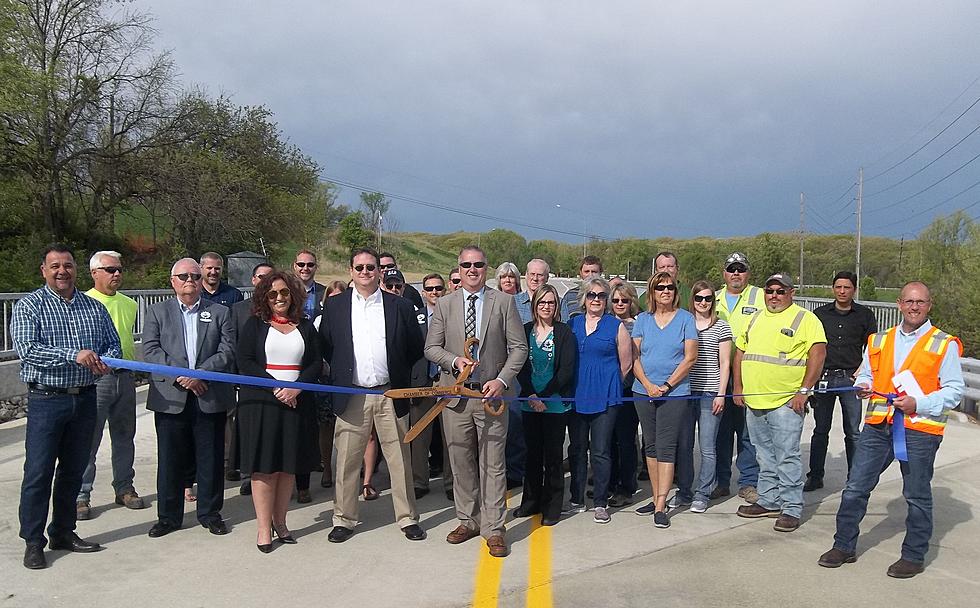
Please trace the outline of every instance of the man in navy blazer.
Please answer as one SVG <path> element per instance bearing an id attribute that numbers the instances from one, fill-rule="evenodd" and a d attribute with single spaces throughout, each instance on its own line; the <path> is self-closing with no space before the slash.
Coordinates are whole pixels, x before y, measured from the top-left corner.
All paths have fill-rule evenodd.
<path id="1" fill-rule="evenodd" d="M 366 489 L 359 484 L 359 472 L 370 434 L 375 428 L 390 474 L 396 522 L 409 540 L 423 540 L 426 535 L 420 526 L 414 495 L 409 447 L 401 441 L 408 429 L 410 402 L 406 399 L 393 400 L 378 394 L 389 388 L 406 388 L 411 386 L 413 365 L 423 356 L 423 340 L 412 304 L 407 300 L 381 290 L 379 286 L 379 256 L 374 250 L 363 248 L 353 251 L 350 260 L 352 288 L 326 301 L 320 323 L 324 357 L 330 367 L 330 385 L 365 388 L 376 394 L 333 394 L 333 408 L 337 417 L 334 443 L 337 450 L 335 503 L 332 528 L 328 541 L 339 543 L 349 539 L 358 520 L 358 496 Z"/>
<path id="2" fill-rule="evenodd" d="M 158 445 L 157 501 L 158 521 L 149 531 L 149 537 L 160 537 L 179 529 L 182 525 L 184 509 L 182 472 L 186 470 L 189 458 L 195 458 L 198 489 L 197 520 L 213 534 L 219 535 L 228 533 L 220 513 L 223 503 L 223 457 L 226 410 L 235 403 L 232 384 L 205 381 L 184 376 L 174 377 L 152 375 L 147 400 L 147 409 L 153 411 Z M 233 371 L 235 331 L 229 308 L 201 297 L 202 281 L 201 266 L 192 258 L 182 258 L 173 267 L 170 281 L 177 297 L 154 305 L 148 309 L 142 335 L 143 357 L 146 362 L 191 369 L 224 372 Z"/>

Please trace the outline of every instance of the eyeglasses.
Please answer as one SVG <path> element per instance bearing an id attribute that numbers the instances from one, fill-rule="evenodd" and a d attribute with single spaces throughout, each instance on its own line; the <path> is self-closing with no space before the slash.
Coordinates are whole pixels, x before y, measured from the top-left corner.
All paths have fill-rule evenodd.
<path id="1" fill-rule="evenodd" d="M 379 266 L 381 270 L 385 270 L 392 269 L 396 268 L 396 264 L 392 263 L 390 264 L 382 264 Z"/>
<path id="2" fill-rule="evenodd" d="M 279 296 L 281 296 L 285 299 L 291 298 L 291 291 L 287 288 L 283 288 L 279 290 L 271 290 L 266 294 L 267 299 L 271 301 L 278 299 Z"/>
<path id="3" fill-rule="evenodd" d="M 553 300 L 550 300 L 546 301 L 542 300 L 537 303 L 537 306 L 543 308 L 549 306 L 557 306 L 557 302 Z"/>
<path id="4" fill-rule="evenodd" d="M 427 292 L 439 291 L 443 291 L 445 289 L 444 286 L 440 285 L 430 285 L 428 286 L 423 286 L 423 290 Z"/>
<path id="5" fill-rule="evenodd" d="M 179 273 L 177 274 L 171 275 L 183 282 L 190 280 L 195 282 L 201 280 L 202 275 L 198 273 Z"/>
<path id="6" fill-rule="evenodd" d="M 743 274 L 747 272 L 747 267 L 743 265 L 739 264 L 732 264 L 725 268 L 725 271 L 731 274 Z"/>
<path id="7" fill-rule="evenodd" d="M 661 284 L 654 286 L 654 291 L 676 291 L 676 285 L 670 284 Z"/>
<path id="8" fill-rule="evenodd" d="M 912 306 L 921 307 L 931 303 L 931 300 L 916 300 L 906 299 L 901 301 L 901 303 L 907 306 L 912 307 Z"/>
<path id="9" fill-rule="evenodd" d="M 694 302 L 698 303 L 702 302 L 706 302 L 710 303 L 714 301 L 714 295 L 707 295 L 703 296 L 699 295 L 694 295 L 693 298 Z"/>
<path id="10" fill-rule="evenodd" d="M 353 268 L 357 273 L 364 272 L 371 273 L 375 271 L 377 267 L 373 264 L 358 264 L 353 266 Z"/>
<path id="11" fill-rule="evenodd" d="M 299 268 L 314 268 L 318 265 L 317 264 L 316 262 L 300 262 L 298 261 L 293 263 Z"/>
<path id="12" fill-rule="evenodd" d="M 586 293 L 585 298 L 588 301 L 598 300 L 602 301 L 607 300 L 608 296 L 607 292 L 593 292 L 591 291 Z"/>
<path id="13" fill-rule="evenodd" d="M 459 278 L 453 278 L 449 280 L 451 281 L 450 282 L 455 285 L 455 284 L 459 284 L 461 283 L 461 279 Z"/>
<path id="14" fill-rule="evenodd" d="M 124 268 L 117 266 L 113 266 L 111 267 L 99 267 L 98 269 L 110 274 L 122 273 Z"/>
<path id="15" fill-rule="evenodd" d="M 627 305 L 631 303 L 631 299 L 629 298 L 612 298 L 611 302 L 614 304 L 627 304 Z"/>
<path id="16" fill-rule="evenodd" d="M 775 294 L 781 296 L 788 294 L 788 290 L 783 288 L 776 289 L 774 288 L 765 288 L 763 292 L 767 295 L 771 295 Z"/>
<path id="17" fill-rule="evenodd" d="M 404 288 L 404 284 L 402 283 L 396 283 L 390 282 L 392 283 L 385 283 L 386 287 L 393 290 L 400 290 Z"/>
<path id="18" fill-rule="evenodd" d="M 460 262 L 459 264 L 460 268 L 467 269 L 473 267 L 478 269 L 482 269 L 487 265 L 486 262 L 481 261 L 479 262 Z"/>

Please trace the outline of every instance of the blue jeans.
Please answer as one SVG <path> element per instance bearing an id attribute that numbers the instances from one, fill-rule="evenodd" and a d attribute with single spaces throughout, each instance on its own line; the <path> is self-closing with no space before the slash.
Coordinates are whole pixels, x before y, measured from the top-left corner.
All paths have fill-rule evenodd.
<path id="1" fill-rule="evenodd" d="M 102 376 L 96 384 L 97 398 L 97 413 L 89 461 L 83 474 L 81 487 L 77 501 L 89 501 L 96 474 L 96 457 L 102 441 L 104 429 L 108 421 L 111 444 L 112 485 L 116 496 L 133 490 L 134 471 L 133 467 L 135 455 L 134 439 L 136 430 L 136 400 L 133 373 L 124 370 Z"/>
<path id="2" fill-rule="evenodd" d="M 779 509 L 783 514 L 799 518 L 802 514 L 803 504 L 803 478 L 800 445 L 804 416 L 796 413 L 788 404 L 777 408 L 765 410 L 746 409 L 746 424 L 755 447 L 760 470 L 757 487 L 759 497 L 757 504 L 768 509 Z"/>
<path id="3" fill-rule="evenodd" d="M 592 468 L 594 505 L 598 507 L 606 507 L 608 503 L 611 468 L 611 446 L 617 412 L 613 406 L 600 413 L 589 414 L 571 413 L 569 419 L 570 433 L 575 433 L 575 449 L 570 448 L 571 484 L 571 501 L 584 505 L 584 491 L 588 470 L 588 463 L 585 454 L 587 445 Z"/>
<path id="4" fill-rule="evenodd" d="M 855 553 L 859 534 L 859 525 L 866 513 L 871 492 L 876 486 L 882 473 L 894 460 L 891 425 L 865 425 L 860 435 L 852 467 L 837 514 L 834 547 L 846 552 Z M 906 428 L 907 463 L 900 463 L 903 477 L 903 494 L 908 506 L 906 521 L 906 534 L 902 547 L 901 558 L 919 564 L 924 562 L 933 529 L 931 480 L 933 475 L 935 457 L 943 437 Z"/>
<path id="5" fill-rule="evenodd" d="M 721 416 L 712 414 L 712 402 L 717 393 L 700 391 L 692 394 L 702 398 L 688 401 L 688 413 L 678 447 L 677 473 L 678 477 L 678 492 L 684 503 L 693 500 L 707 501 L 716 483 L 716 442 Z M 700 458 L 700 470 L 696 484 L 694 478 L 694 462 L 693 451 L 695 426 L 697 427 Z"/>
<path id="6" fill-rule="evenodd" d="M 51 522 L 47 529 L 48 538 L 60 538 L 72 533 L 76 527 L 76 500 L 82 480 L 82 475 L 88 461 L 96 418 L 96 391 L 94 386 L 75 395 L 30 390 L 28 397 L 28 419 L 26 431 L 24 473 L 19 506 L 20 536 L 27 544 L 46 545 L 44 533 L 50 502 L 52 509 Z"/>
<path id="7" fill-rule="evenodd" d="M 840 401 L 842 411 L 845 449 L 848 471 L 851 467 L 863 416 L 862 404 L 856 392 L 849 392 L 814 393 L 810 399 L 813 409 L 815 425 L 810 444 L 809 469 L 808 477 L 822 480 L 825 473 L 825 463 L 836 400 Z M 827 376 L 828 388 L 849 387 L 854 383 L 845 372 Z"/>
<path id="8" fill-rule="evenodd" d="M 750 433 L 746 426 L 745 408 L 736 406 L 731 398 L 726 398 L 724 411 L 721 417 L 716 444 L 716 452 L 717 460 L 716 473 L 717 485 L 726 488 L 730 487 L 732 471 L 733 444 L 737 442 L 736 467 L 739 472 L 738 487 L 756 486 L 758 482 L 759 468 L 755 448 L 750 439 Z M 729 382 L 728 394 L 732 394 L 732 386 Z"/>

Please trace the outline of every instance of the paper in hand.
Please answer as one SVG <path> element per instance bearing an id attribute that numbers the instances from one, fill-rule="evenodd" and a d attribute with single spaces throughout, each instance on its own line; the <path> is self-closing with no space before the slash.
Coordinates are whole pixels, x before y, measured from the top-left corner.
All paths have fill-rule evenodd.
<path id="1" fill-rule="evenodd" d="M 893 383 L 900 395 L 902 394 L 910 396 L 917 400 L 925 397 L 924 393 L 914 376 L 910 370 L 904 370 L 893 377 Z"/>

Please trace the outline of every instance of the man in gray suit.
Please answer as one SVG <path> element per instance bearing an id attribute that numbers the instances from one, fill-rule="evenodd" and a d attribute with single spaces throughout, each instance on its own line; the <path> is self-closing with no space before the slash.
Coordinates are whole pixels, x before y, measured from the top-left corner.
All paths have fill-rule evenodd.
<path id="1" fill-rule="evenodd" d="M 228 533 L 219 512 L 223 504 L 223 451 L 226 410 L 234 404 L 233 386 L 225 383 L 211 383 L 184 376 L 176 378 L 152 375 L 146 407 L 153 411 L 158 445 L 157 501 L 158 521 L 149 531 L 149 537 L 160 537 L 179 529 L 182 524 L 184 508 L 182 474 L 190 457 L 195 458 L 198 489 L 197 520 L 213 534 L 220 535 Z M 171 283 L 177 297 L 157 304 L 148 309 L 143 331 L 143 353 L 145 362 L 208 371 L 227 372 L 233 370 L 235 330 L 229 309 L 201 297 L 202 281 L 201 266 L 192 258 L 182 258 L 172 268 Z"/>
<path id="2" fill-rule="evenodd" d="M 461 288 L 438 301 L 432 315 L 426 339 L 425 357 L 441 368 L 440 386 L 454 384 L 454 374 L 476 360 L 480 362 L 466 386 L 482 391 L 487 400 L 513 394 L 517 375 L 526 360 L 528 349 L 519 315 L 512 296 L 486 287 L 487 264 L 484 252 L 476 245 L 463 248 L 458 258 L 462 279 Z M 505 541 L 506 485 L 505 450 L 508 416 L 492 416 L 486 413 L 482 401 L 474 399 L 460 399 L 457 404 L 443 410 L 442 417 L 453 473 L 454 502 L 460 525 L 447 536 L 448 543 L 457 544 L 482 534 L 486 539 L 490 555 L 503 558 L 509 552 Z M 477 354 L 464 352 L 464 343 L 471 336 L 480 340 Z"/>

